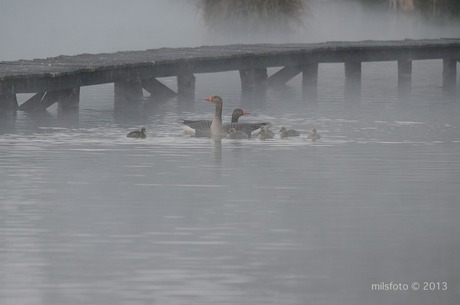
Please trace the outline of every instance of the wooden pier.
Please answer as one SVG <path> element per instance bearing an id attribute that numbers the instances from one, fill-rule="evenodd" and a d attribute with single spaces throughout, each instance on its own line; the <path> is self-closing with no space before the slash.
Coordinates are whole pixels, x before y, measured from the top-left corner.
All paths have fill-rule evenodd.
<path id="1" fill-rule="evenodd" d="M 344 63 L 345 88 L 360 88 L 362 62 L 398 61 L 398 84 L 400 93 L 410 91 L 413 60 L 441 59 L 443 67 L 442 81 L 444 90 L 451 93 L 455 91 L 457 75 L 457 62 L 460 58 L 460 39 L 437 39 L 430 40 L 374 41 L 344 42 L 332 42 L 308 44 L 269 44 L 206 46 L 194 48 L 168 48 L 100 54 L 85 54 L 41 59 L 0 62 L 0 112 L 22 110 L 32 112 L 44 110 L 58 101 L 61 110 L 78 109 L 80 87 L 114 82 L 115 107 L 125 107 L 143 100 L 143 88 L 154 97 L 168 97 L 177 96 L 184 99 L 193 99 L 195 90 L 195 74 L 228 71 L 240 71 L 242 91 L 264 90 L 268 86 L 274 86 L 285 83 L 302 72 L 302 85 L 305 96 L 316 97 L 319 63 Z M 178 90 L 175 92 L 160 82 L 157 77 L 177 77 Z M 28 100 L 19 106 L 15 96 L 20 93 L 36 93 Z M 279 71 L 269 76 L 266 70 L 270 67 L 280 67 Z"/>

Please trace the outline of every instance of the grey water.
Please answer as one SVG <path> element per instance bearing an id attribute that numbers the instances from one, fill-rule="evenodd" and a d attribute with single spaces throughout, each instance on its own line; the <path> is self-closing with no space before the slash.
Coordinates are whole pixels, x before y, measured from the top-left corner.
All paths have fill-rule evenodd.
<path id="1" fill-rule="evenodd" d="M 0 129 L 0 305 L 48 304 L 429 304 L 457 304 L 460 294 L 460 221 L 460 97 L 444 98 L 441 87 L 442 63 L 438 61 L 415 61 L 412 94 L 402 100 L 397 94 L 396 63 L 363 63 L 362 96 L 349 99 L 343 93 L 343 66 L 332 64 L 320 65 L 317 101 L 303 99 L 299 78 L 294 78 L 285 88 L 268 90 L 266 97 L 254 100 L 241 98 L 238 73 L 232 72 L 197 76 L 196 100 L 180 104 L 174 99 L 159 103 L 149 103 L 144 111 L 121 114 L 114 112 L 112 84 L 82 88 L 79 114 L 69 118 L 60 116 L 54 108 L 43 114 L 33 116 L 19 111 L 14 122 L 2 121 Z M 244 121 L 270 121 L 275 132 L 283 125 L 300 130 L 299 138 L 264 140 L 215 140 L 186 136 L 178 122 L 182 119 L 210 119 L 214 110 L 203 98 L 216 93 L 224 99 L 224 119 L 229 120 L 232 109 L 240 106 L 251 113 Z M 147 128 L 148 136 L 146 140 L 126 138 L 127 132 L 142 126 Z M 371 284 L 408 284 L 408 290 L 376 290 Z M 323 138 L 313 143 L 306 137 L 312 128 L 317 128 Z M 175 79 L 162 79 L 173 88 Z M 421 285 L 418 291 L 411 287 L 415 281 Z"/>

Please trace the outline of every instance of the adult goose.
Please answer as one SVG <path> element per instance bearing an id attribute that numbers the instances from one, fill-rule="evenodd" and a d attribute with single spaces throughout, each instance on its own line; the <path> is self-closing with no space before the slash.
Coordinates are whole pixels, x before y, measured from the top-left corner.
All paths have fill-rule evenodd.
<path id="1" fill-rule="evenodd" d="M 258 129 L 262 126 L 269 125 L 269 123 L 261 122 L 263 123 L 245 123 L 235 122 L 224 124 L 222 124 L 222 114 L 223 102 L 221 96 L 214 96 L 204 99 L 207 101 L 215 104 L 215 110 L 214 117 L 209 127 L 204 126 L 204 128 L 195 128 L 195 136 L 202 137 L 226 137 L 231 127 L 238 131 L 246 133 L 250 138 L 252 132 Z"/>
<path id="2" fill-rule="evenodd" d="M 147 137 L 146 133 L 146 129 L 147 128 L 143 127 L 138 130 L 136 130 L 132 131 L 127 134 L 127 137 L 132 138 L 140 138 L 145 139 Z"/>
<path id="3" fill-rule="evenodd" d="M 182 123 L 184 126 L 184 130 L 185 134 L 188 134 L 198 136 L 209 136 L 210 132 L 210 127 L 212 123 L 212 120 L 183 120 Z M 237 123 L 240 117 L 248 115 L 250 113 L 244 111 L 240 108 L 235 108 L 232 114 L 231 123 Z"/>

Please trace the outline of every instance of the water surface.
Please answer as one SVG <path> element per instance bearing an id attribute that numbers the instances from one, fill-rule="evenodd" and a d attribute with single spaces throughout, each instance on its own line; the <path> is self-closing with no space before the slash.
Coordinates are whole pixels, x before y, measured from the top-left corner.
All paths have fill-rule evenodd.
<path id="1" fill-rule="evenodd" d="M 346 99 L 343 93 L 343 67 L 339 65 L 320 65 L 318 102 L 302 100 L 299 78 L 294 79 L 285 88 L 268 91 L 266 98 L 259 100 L 241 100 L 238 73 L 199 75 L 197 81 L 197 101 L 180 105 L 174 100 L 152 105 L 142 112 L 119 114 L 113 111 L 113 85 L 82 88 L 79 116 L 61 117 L 52 107 L 47 113 L 34 116 L 19 112 L 14 123 L 3 121 L 0 132 L 0 304 L 361 304 L 455 304 L 459 297 L 460 227 L 458 223 L 460 195 L 460 98 L 444 99 L 440 85 L 441 62 L 415 62 L 412 95 L 406 99 L 397 99 L 396 64 L 363 64 L 362 98 Z M 244 121 L 271 121 L 275 132 L 283 125 L 301 130 L 301 137 L 284 140 L 223 140 L 219 142 L 185 136 L 178 122 L 182 119 L 210 118 L 214 108 L 200 98 L 215 94 L 223 96 L 225 120 L 234 108 L 240 106 L 251 113 Z M 415 282 L 448 282 L 447 291 L 372 291 L 371 285 L 380 282 L 410 283 Z M 148 128 L 148 139 L 126 139 L 126 132 L 141 126 Z M 307 139 L 308 131 L 314 127 L 320 131 L 322 139 L 314 143 Z M 165 79 L 168 85 L 174 87 L 174 79 Z"/>

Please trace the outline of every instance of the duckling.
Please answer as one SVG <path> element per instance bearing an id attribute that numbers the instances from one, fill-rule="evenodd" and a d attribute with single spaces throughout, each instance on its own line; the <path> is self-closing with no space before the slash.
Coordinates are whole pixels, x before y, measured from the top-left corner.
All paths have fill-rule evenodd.
<path id="1" fill-rule="evenodd" d="M 145 139 L 147 137 L 146 133 L 146 129 L 147 128 L 143 127 L 138 130 L 132 131 L 127 134 L 127 137 L 132 138 L 140 138 Z"/>
<path id="2" fill-rule="evenodd" d="M 269 126 L 262 126 L 258 135 L 259 139 L 263 140 L 268 139 L 272 139 L 274 138 L 274 134 L 270 129 L 269 131 Z"/>
<path id="3" fill-rule="evenodd" d="M 297 131 L 292 129 L 287 129 L 287 128 L 283 126 L 279 131 L 281 133 L 280 135 L 282 139 L 284 138 L 296 136 L 298 136 L 301 134 Z"/>
<path id="4" fill-rule="evenodd" d="M 317 129 L 315 128 L 314 127 L 308 136 L 308 139 L 311 139 L 313 142 L 321 138 L 320 134 L 317 133 Z"/>
<path id="5" fill-rule="evenodd" d="M 248 135 L 244 132 L 240 131 L 238 131 L 234 128 L 230 128 L 228 132 L 227 137 L 229 139 L 248 139 Z"/>

